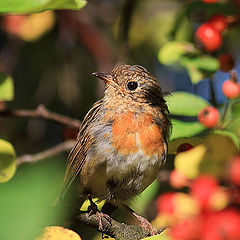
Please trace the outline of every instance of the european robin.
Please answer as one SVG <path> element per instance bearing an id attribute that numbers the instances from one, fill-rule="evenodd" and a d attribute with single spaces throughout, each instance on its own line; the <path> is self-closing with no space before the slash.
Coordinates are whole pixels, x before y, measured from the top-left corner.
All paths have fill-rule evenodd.
<path id="1" fill-rule="evenodd" d="M 118 65 L 109 73 L 104 73 L 94 72 L 93 75 L 104 81 L 106 85 L 104 97 L 95 103 L 86 115 L 82 122 L 76 143 L 69 155 L 61 197 L 63 196 L 69 187 L 76 178 L 80 183 L 80 191 L 82 195 L 89 198 L 93 210 L 94 206 L 92 197 L 104 200 L 112 205 L 117 206 L 123 205 L 125 201 L 131 197 L 141 193 L 145 189 L 157 178 L 159 171 L 166 161 L 167 151 L 167 143 L 171 124 L 168 115 L 168 109 L 163 97 L 163 93 L 159 84 L 155 78 L 144 68 L 138 65 Z M 152 234 L 156 234 L 156 230 L 152 227 L 148 221 L 134 212 L 125 206 L 140 222 Z"/>

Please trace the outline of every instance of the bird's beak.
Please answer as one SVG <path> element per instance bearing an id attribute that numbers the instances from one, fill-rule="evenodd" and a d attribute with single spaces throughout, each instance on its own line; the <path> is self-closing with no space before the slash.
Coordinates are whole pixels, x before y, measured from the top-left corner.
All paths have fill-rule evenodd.
<path id="1" fill-rule="evenodd" d="M 93 71 L 92 75 L 97 77 L 102 80 L 107 84 L 108 84 L 113 81 L 112 76 L 108 73 L 94 72 Z"/>

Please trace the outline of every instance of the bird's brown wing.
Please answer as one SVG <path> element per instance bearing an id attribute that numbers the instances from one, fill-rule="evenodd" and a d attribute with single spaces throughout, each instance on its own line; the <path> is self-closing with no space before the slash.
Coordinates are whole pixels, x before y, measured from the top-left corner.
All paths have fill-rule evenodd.
<path id="1" fill-rule="evenodd" d="M 71 151 L 68 157 L 68 161 L 65 174 L 62 190 L 59 198 L 62 199 L 70 186 L 73 182 L 81 170 L 83 165 L 84 165 L 88 150 L 93 143 L 94 141 L 93 137 L 89 135 L 89 126 L 93 124 L 97 119 L 98 115 L 99 117 L 99 112 L 102 106 L 103 101 L 101 100 L 97 102 L 96 102 L 86 115 L 80 127 L 80 128 L 77 141 L 75 145 Z"/>

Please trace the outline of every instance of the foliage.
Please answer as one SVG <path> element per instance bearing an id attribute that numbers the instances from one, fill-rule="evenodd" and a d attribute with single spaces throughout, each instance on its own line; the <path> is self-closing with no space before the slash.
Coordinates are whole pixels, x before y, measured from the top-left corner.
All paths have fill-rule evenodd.
<path id="1" fill-rule="evenodd" d="M 151 240 L 157 239 L 172 240 L 203 240 L 240 239 L 239 189 L 240 185 L 240 93 L 238 51 L 240 33 L 238 28 L 240 3 L 236 1 L 201 0 L 184 2 L 178 1 L 160 1 L 161 7 L 155 8 L 156 1 L 141 1 L 136 5 L 130 29 L 126 20 L 112 20 L 119 8 L 107 1 L 92 2 L 83 14 L 72 11 L 53 11 L 59 9 L 80 10 L 87 4 L 86 0 L 39 1 L 29 0 L 0 1 L 0 12 L 5 14 L 0 18 L 0 42 L 4 47 L 0 46 L 0 110 L 7 114 L 9 107 L 32 107 L 39 103 L 44 103 L 61 112 L 70 112 L 80 118 L 89 107 L 95 97 L 94 88 L 88 73 L 97 69 L 108 69 L 115 63 L 115 59 L 124 59 L 151 67 L 153 55 L 159 62 L 154 66 L 162 79 L 172 79 L 165 74 L 170 72 L 176 75 L 175 91 L 165 97 L 171 115 L 172 131 L 169 142 L 169 154 L 166 169 L 168 176 L 161 180 L 162 175 L 139 196 L 129 200 L 129 204 L 137 213 L 153 217 L 152 224 L 158 229 L 169 227 L 159 235 L 145 238 Z M 48 159 L 45 163 L 40 163 L 30 166 L 19 166 L 18 155 L 25 151 L 36 152 L 63 140 L 76 137 L 76 130 L 61 127 L 33 119 L 23 127 L 21 123 L 4 122 L 0 142 L 0 178 L 1 190 L 0 209 L 3 225 L 0 234 L 1 239 L 41 239 L 81 239 L 74 231 L 58 226 L 47 227 L 41 236 L 41 232 L 48 224 L 56 221 L 62 223 L 69 216 L 61 209 L 53 209 L 51 205 L 59 192 L 66 156 L 60 156 Z M 117 28 L 125 30 L 123 39 L 118 46 L 116 36 Z M 82 238 L 90 239 L 94 232 L 80 228 Z M 181 74 L 189 78 L 190 91 L 186 91 Z M 197 94 L 197 88 L 202 88 L 203 93 L 209 92 L 210 98 L 205 98 Z M 218 115 L 213 124 L 209 123 L 216 114 L 210 115 L 212 110 Z M 125 222 L 129 219 L 124 214 L 117 212 Z M 88 210 L 88 200 L 82 206 L 81 210 Z M 224 77 L 224 84 L 218 80 L 220 75 Z M 214 33 L 209 39 L 208 30 Z M 112 14 L 105 14 L 110 8 Z M 223 101 L 217 100 L 220 94 Z M 101 209 L 103 202 L 97 205 Z M 102 238 L 98 234 L 95 239 Z M 208 81 L 208 86 L 202 85 Z M 109 26 L 113 21 L 114 27 Z M 219 234 L 221 229 L 223 236 Z"/>
<path id="2" fill-rule="evenodd" d="M 0 12 L 3 13 L 30 13 L 53 9 L 73 9 L 78 10 L 85 6 L 87 2 L 86 0 L 66 0 L 60 1 L 56 0 L 54 1 L 50 0 L 44 1 L 24 0 L 19 1 L 17 0 L 11 0 L 9 1 L 1 1 L 0 6 Z"/>
<path id="3" fill-rule="evenodd" d="M 0 73 L 0 101 L 12 101 L 14 98 L 14 89 L 13 82 L 12 78 L 3 73 Z"/>
<path id="4" fill-rule="evenodd" d="M 56 240 L 54 239 L 63 240 L 81 240 L 81 239 L 78 234 L 77 234 L 71 230 L 58 226 L 49 226 L 51 227 L 46 227 L 42 236 L 36 239 L 37 240 Z"/>
<path id="5" fill-rule="evenodd" d="M 0 139 L 0 183 L 3 183 L 9 181 L 13 176 L 16 170 L 16 162 L 15 151 L 12 145 L 8 142 L 4 140 Z"/>

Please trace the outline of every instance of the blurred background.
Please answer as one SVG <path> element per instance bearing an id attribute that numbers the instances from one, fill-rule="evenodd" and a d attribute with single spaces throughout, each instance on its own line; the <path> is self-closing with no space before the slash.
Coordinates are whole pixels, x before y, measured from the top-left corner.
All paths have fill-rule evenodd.
<path id="1" fill-rule="evenodd" d="M 81 120 L 85 114 L 96 100 L 103 96 L 104 84 L 90 74 L 96 71 L 110 71 L 117 63 L 138 64 L 144 66 L 161 84 L 163 91 L 170 92 L 182 90 L 191 92 L 204 97 L 208 102 L 212 100 L 210 83 L 208 79 L 193 85 L 185 68 L 178 63 L 170 65 L 162 64 L 159 60 L 159 52 L 163 45 L 171 40 L 178 41 L 186 41 L 195 44 L 194 33 L 198 26 L 217 10 L 229 15 L 239 10 L 234 4 L 209 6 L 200 1 L 154 0 L 124 0 L 90 0 L 80 11 L 68 10 L 62 10 L 48 11 L 34 14 L 8 15 L 3 13 L 0 17 L 0 72 L 6 73 L 12 77 L 14 81 L 15 96 L 13 101 L 5 103 L 1 102 L 0 109 L 35 109 L 39 104 L 43 104 L 51 111 Z M 54 216 L 56 212 L 46 211 L 58 194 L 61 186 L 68 152 L 64 152 L 35 164 L 23 164 L 10 182 L 0 186 L 1 197 L 0 204 L 0 211 L 5 217 L 5 231 L 0 232 L 0 238 L 5 240 L 16 239 L 7 226 L 14 226 L 19 235 L 19 239 L 31 239 L 38 234 L 40 227 L 51 223 L 49 215 Z M 76 135 L 76 129 L 72 129 L 53 122 L 34 118 L 1 117 L 0 122 L 0 137 L 5 139 L 12 143 L 18 156 L 37 153 L 54 146 Z M 240 70 L 239 62 L 240 28 L 233 28 L 228 31 L 228 35 L 220 51 L 226 51 L 234 57 L 236 64 L 236 71 Z M 219 105 L 226 100 L 221 91 L 221 84 L 228 77 L 228 73 L 217 71 L 214 75 L 215 100 Z M 82 235 L 84 239 L 93 239 L 88 232 Z M 26 228 L 33 229 L 27 232 Z M 217 52 L 212 55 L 217 57 Z"/>

